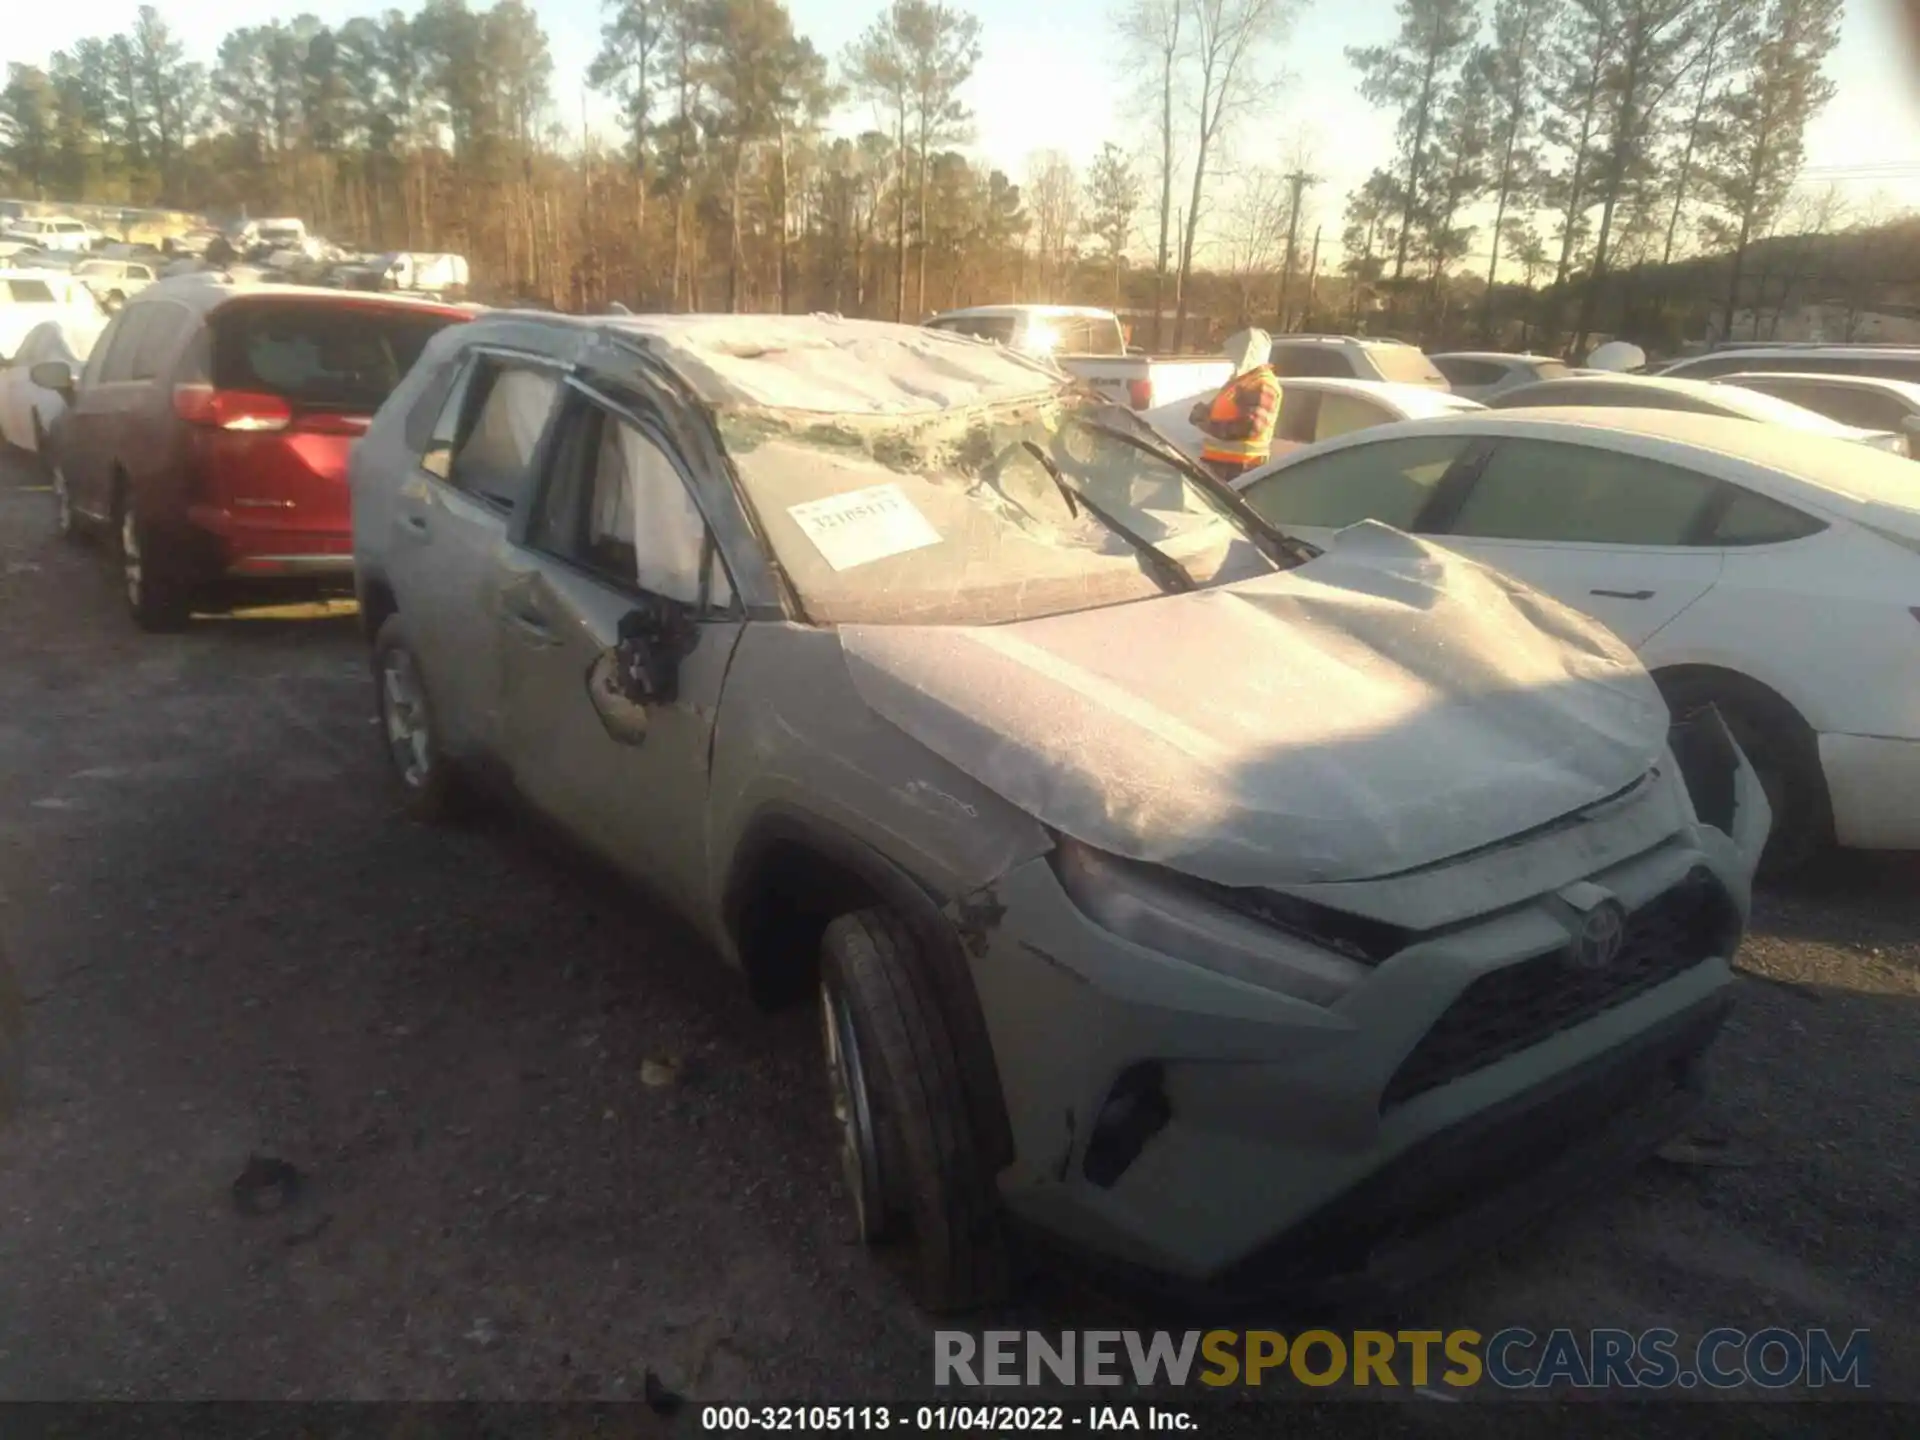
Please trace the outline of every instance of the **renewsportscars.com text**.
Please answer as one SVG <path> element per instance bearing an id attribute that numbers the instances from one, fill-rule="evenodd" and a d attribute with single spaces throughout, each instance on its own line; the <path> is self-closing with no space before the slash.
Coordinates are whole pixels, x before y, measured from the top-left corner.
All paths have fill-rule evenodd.
<path id="1" fill-rule="evenodd" d="M 1319 1328 L 1291 1334 L 1267 1330 L 988 1332 L 937 1331 L 934 1336 L 934 1381 L 937 1386 L 978 1387 L 1069 1385 L 1376 1387 L 1648 1389 L 1787 1389 L 1870 1388 L 1868 1332 L 1773 1328 L 1755 1331 L 1719 1327 L 1690 1340 L 1669 1329 L 1555 1329 L 1542 1334 L 1516 1327 L 1485 1334 L 1471 1329 L 1336 1332 Z"/>

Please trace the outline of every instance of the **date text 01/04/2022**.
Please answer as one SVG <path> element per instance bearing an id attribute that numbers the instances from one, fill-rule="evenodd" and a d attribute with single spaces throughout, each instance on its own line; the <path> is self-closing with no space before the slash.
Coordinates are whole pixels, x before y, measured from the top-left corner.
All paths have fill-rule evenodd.
<path id="1" fill-rule="evenodd" d="M 700 1429 L 715 1433 L 879 1431 L 970 1433 L 1132 1431 L 1192 1432 L 1199 1428 L 1190 1412 L 1153 1406 L 1117 1405 L 862 1405 L 810 1405 L 702 1406 L 700 1412 Z"/>

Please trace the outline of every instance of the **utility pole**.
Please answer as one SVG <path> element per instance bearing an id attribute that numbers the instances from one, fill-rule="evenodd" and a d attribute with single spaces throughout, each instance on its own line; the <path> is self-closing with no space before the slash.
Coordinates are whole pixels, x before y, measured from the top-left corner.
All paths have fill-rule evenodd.
<path id="1" fill-rule="evenodd" d="M 1318 261 L 1323 227 L 1317 224 L 1313 242 L 1305 302 L 1303 308 L 1303 318 L 1310 319 L 1316 294 Z"/>
<path id="2" fill-rule="evenodd" d="M 1278 329 L 1284 332 L 1288 329 L 1288 299 L 1296 266 L 1298 225 L 1304 192 L 1309 187 L 1320 183 L 1320 178 L 1297 169 L 1285 177 L 1290 191 L 1286 256 L 1278 300 L 1276 321 Z"/>

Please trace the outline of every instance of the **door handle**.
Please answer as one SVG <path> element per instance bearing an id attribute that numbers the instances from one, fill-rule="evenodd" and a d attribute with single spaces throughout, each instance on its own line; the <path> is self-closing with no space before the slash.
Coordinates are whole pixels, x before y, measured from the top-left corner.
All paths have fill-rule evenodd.
<path id="1" fill-rule="evenodd" d="M 1615 598 L 1629 600 L 1647 600 L 1653 598 L 1655 592 L 1650 590 L 1627 591 L 1604 589 L 1592 589 L 1589 594 L 1596 597 Z"/>
<path id="2" fill-rule="evenodd" d="M 398 522 L 402 529 L 415 536 L 424 538 L 428 533 L 428 523 L 424 516 L 413 514 L 404 514 L 399 517 Z"/>

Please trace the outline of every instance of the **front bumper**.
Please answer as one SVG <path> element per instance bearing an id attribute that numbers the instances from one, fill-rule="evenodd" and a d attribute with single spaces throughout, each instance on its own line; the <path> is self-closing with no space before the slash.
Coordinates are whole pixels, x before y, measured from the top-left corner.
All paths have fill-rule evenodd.
<path id="1" fill-rule="evenodd" d="M 1106 1261 L 1195 1293 L 1222 1294 L 1298 1280 L 1307 1270 L 1370 1275 L 1409 1268 L 1387 1252 L 1413 1234 L 1422 1262 L 1444 1264 L 1451 1254 L 1556 1193 L 1549 1174 L 1595 1184 L 1598 1169 L 1627 1167 L 1678 1127 L 1694 1087 L 1694 1066 L 1724 1017 L 1752 867 L 1767 828 L 1765 802 L 1743 758 L 1735 774 L 1731 834 L 1692 822 L 1583 877 L 1612 893 L 1633 916 L 1657 916 L 1691 884 L 1719 908 L 1682 948 L 1609 994 L 1578 996 L 1556 980 L 1571 937 L 1544 896 L 1431 930 L 1378 966 L 1345 998 L 1325 1009 L 1141 948 L 1095 925 L 1072 904 L 1045 858 L 1015 869 L 993 887 L 1006 918 L 976 949 L 974 968 L 1014 1132 L 1016 1159 L 999 1177 L 1011 1213 Z M 1104 1146 L 1112 1095 L 1150 1075 L 1158 1124 L 1115 1165 Z M 1528 846 L 1485 863 L 1526 869 Z M 1525 1029 L 1526 1006 L 1548 1007 Z"/>
<path id="2" fill-rule="evenodd" d="M 1829 793 L 1837 843 L 1848 848 L 1902 850 L 1920 849 L 1920 740 L 1833 734 L 1818 736 L 1819 753 Z"/>

